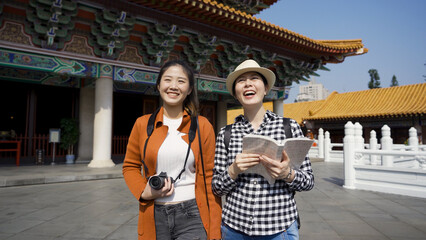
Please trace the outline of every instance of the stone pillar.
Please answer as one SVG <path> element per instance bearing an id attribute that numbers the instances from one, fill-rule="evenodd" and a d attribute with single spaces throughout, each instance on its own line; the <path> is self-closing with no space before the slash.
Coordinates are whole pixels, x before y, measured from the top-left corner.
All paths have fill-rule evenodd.
<path id="1" fill-rule="evenodd" d="M 369 148 L 372 150 L 376 150 L 378 149 L 377 142 L 376 132 L 373 129 L 370 133 Z M 373 165 L 381 165 L 380 160 L 378 160 L 378 156 L 376 155 L 370 155 L 370 164 Z"/>
<path id="2" fill-rule="evenodd" d="M 364 139 L 362 135 L 363 135 L 363 129 L 362 125 L 358 122 L 357 121 L 354 125 L 355 129 L 355 148 L 358 149 L 364 149 Z"/>
<path id="3" fill-rule="evenodd" d="M 412 127 L 409 129 L 409 133 L 408 144 L 411 148 L 410 147 L 409 151 L 419 151 L 419 140 L 417 136 L 417 132 L 416 128 Z M 418 161 L 414 161 L 413 166 L 413 168 L 419 168 L 420 166 L 419 162 Z"/>
<path id="4" fill-rule="evenodd" d="M 80 134 L 78 144 L 78 157 L 76 162 L 88 162 L 92 159 L 93 153 L 93 140 L 94 114 L 94 110 L 95 92 L 93 86 L 88 86 L 80 88 L 80 93 L 79 122 Z"/>
<path id="5" fill-rule="evenodd" d="M 273 112 L 279 116 L 283 117 L 284 115 L 283 103 L 283 99 L 277 99 L 279 100 L 274 100 L 273 103 Z"/>
<path id="6" fill-rule="evenodd" d="M 421 145 L 425 143 L 426 143 L 426 141 L 424 141 L 425 137 L 423 136 L 422 127 L 420 124 L 421 120 L 420 119 L 416 119 L 414 126 L 413 126 L 416 130 L 418 139 L 418 143 Z M 416 117 L 419 118 L 421 117 Z"/>
<path id="7" fill-rule="evenodd" d="M 218 101 L 216 106 L 217 112 L 216 127 L 216 131 L 219 132 L 221 128 L 227 125 L 227 103 L 223 101 Z"/>
<path id="8" fill-rule="evenodd" d="M 409 150 L 414 151 L 418 151 L 419 147 L 419 143 L 417 135 L 417 131 L 416 128 L 412 127 L 409 130 L 409 132 L 408 145 L 412 148 Z"/>
<path id="9" fill-rule="evenodd" d="M 318 134 L 318 146 L 319 154 L 319 158 L 324 158 L 324 130 L 321 128 L 320 127 Z"/>
<path id="10" fill-rule="evenodd" d="M 100 77 L 96 80 L 95 97 L 95 111 L 94 126 L 93 149 L 93 158 L 88 166 L 95 168 L 111 167 L 115 165 L 112 160 L 111 157 L 112 129 L 112 120 L 113 86 L 113 81 L 112 77 L 113 69 L 111 65 L 101 65 L 101 72 Z"/>
<path id="11" fill-rule="evenodd" d="M 355 145 L 355 149 L 360 150 L 364 149 L 364 144 L 363 131 L 362 125 L 358 122 L 357 121 L 354 125 L 355 132 L 354 133 Z M 364 164 L 364 158 L 356 158 L 355 163 L 356 164 Z"/>
<path id="12" fill-rule="evenodd" d="M 344 142 L 344 183 L 343 187 L 346 188 L 351 189 L 355 189 L 355 174 L 354 163 L 355 159 L 354 155 L 355 145 L 355 129 L 354 125 L 350 120 L 345 126 L 345 135 L 343 140 Z"/>
<path id="13" fill-rule="evenodd" d="M 329 131 L 327 131 L 325 132 L 324 145 L 324 162 L 329 162 L 331 159 L 330 160 L 331 143 L 330 135 Z"/>
<path id="14" fill-rule="evenodd" d="M 392 150 L 393 141 L 391 137 L 391 129 L 386 125 L 384 125 L 381 130 L 382 130 L 381 146 L 381 150 L 385 151 L 388 150 Z M 392 167 L 393 165 L 393 157 L 388 155 L 382 155 L 382 165 L 388 167 Z"/>

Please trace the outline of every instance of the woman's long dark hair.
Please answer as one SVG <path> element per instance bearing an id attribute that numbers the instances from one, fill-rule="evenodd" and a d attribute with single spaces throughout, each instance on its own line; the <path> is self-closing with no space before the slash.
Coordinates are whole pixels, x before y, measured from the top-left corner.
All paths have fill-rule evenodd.
<path id="1" fill-rule="evenodd" d="M 191 67 L 185 62 L 181 60 L 172 60 L 165 63 L 160 70 L 156 83 L 157 89 L 160 84 L 161 80 L 161 79 L 165 71 L 167 71 L 170 67 L 174 66 L 178 66 L 182 67 L 183 70 L 185 74 L 186 74 L 189 81 L 190 88 L 192 89 L 191 93 L 186 97 L 183 103 L 183 109 L 187 111 L 190 115 L 196 115 L 198 114 L 199 104 L 198 98 L 197 89 L 195 85 L 195 79 L 193 71 Z"/>

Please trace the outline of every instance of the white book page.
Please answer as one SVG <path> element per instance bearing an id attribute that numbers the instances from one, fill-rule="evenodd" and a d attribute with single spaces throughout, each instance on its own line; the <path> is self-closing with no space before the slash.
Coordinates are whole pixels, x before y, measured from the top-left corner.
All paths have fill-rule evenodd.
<path id="1" fill-rule="evenodd" d="M 282 144 L 272 138 L 265 136 L 250 134 L 243 137 L 243 153 L 253 153 L 267 156 L 278 161 L 281 161 L 282 155 L 282 151 L 285 150 L 291 162 L 293 169 L 299 169 L 313 143 L 313 140 L 306 138 L 292 138 L 284 140 Z M 257 165 L 252 167 L 245 171 L 245 173 L 254 173 L 258 174 L 262 176 L 267 180 L 269 184 L 274 184 L 275 180 L 261 163 Z"/>

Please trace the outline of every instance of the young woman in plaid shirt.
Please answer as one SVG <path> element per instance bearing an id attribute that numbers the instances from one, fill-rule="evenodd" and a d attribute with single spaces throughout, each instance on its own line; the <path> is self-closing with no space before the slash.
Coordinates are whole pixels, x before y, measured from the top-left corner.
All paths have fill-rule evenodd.
<path id="1" fill-rule="evenodd" d="M 253 239 L 260 240 L 299 239 L 298 226 L 298 213 L 294 197 L 295 191 L 307 191 L 312 189 L 314 185 L 314 177 L 310 161 L 307 156 L 299 169 L 292 169 L 288 155 L 283 151 L 281 161 L 277 161 L 262 155 L 241 153 L 243 136 L 250 134 L 269 136 L 279 141 L 285 140 L 284 118 L 264 109 L 263 104 L 264 97 L 275 83 L 275 74 L 268 69 L 261 67 L 253 60 L 246 60 L 237 67 L 228 77 L 226 81 L 227 89 L 243 106 L 244 114 L 237 117 L 231 129 L 231 135 L 228 147 L 225 146 L 224 136 L 225 128 L 222 128 L 217 137 L 215 155 L 215 165 L 213 171 L 212 189 L 217 196 L 225 196 L 226 200 L 222 210 L 222 239 L 243 240 Z M 251 173 L 243 173 L 249 168 L 258 164 L 263 164 L 272 177 L 276 179 L 275 183 L 270 185 L 262 176 Z M 293 137 L 303 137 L 302 130 L 295 120 L 290 119 L 290 126 Z"/>

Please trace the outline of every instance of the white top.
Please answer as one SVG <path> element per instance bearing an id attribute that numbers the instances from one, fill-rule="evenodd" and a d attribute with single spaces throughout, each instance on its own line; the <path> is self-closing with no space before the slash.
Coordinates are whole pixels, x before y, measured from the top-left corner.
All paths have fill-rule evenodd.
<path id="1" fill-rule="evenodd" d="M 168 176 L 173 178 L 175 181 L 174 188 L 174 192 L 171 196 L 155 199 L 155 202 L 176 202 L 190 200 L 195 198 L 195 166 L 194 155 L 191 149 L 190 151 L 186 165 L 185 170 L 182 174 L 180 179 L 176 180 L 176 178 L 184 166 L 185 159 L 188 147 L 188 144 L 181 137 L 187 134 L 177 131 L 182 121 L 182 117 L 178 119 L 170 119 L 163 115 L 163 124 L 168 126 L 168 132 L 166 137 L 159 150 L 157 158 L 157 173 L 166 172 Z"/>

